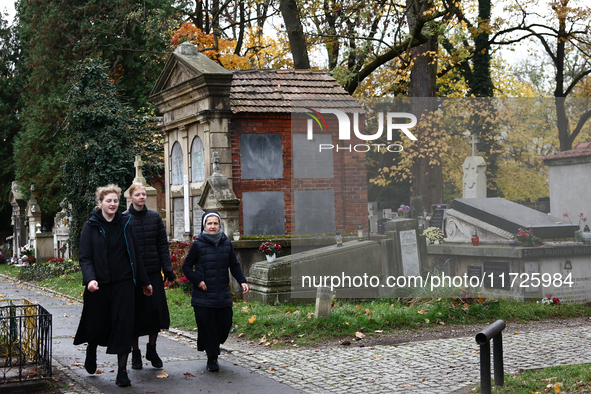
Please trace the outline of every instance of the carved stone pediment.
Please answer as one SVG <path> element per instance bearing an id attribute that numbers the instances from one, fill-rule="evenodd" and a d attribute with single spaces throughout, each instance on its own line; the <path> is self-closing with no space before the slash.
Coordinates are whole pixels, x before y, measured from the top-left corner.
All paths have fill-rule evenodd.
<path id="1" fill-rule="evenodd" d="M 513 237 L 512 233 L 465 214 L 449 208 L 446 212 L 447 218 L 445 225 L 447 236 L 444 242 L 466 243 L 470 243 L 474 232 L 478 235 L 480 243 L 507 243 Z"/>

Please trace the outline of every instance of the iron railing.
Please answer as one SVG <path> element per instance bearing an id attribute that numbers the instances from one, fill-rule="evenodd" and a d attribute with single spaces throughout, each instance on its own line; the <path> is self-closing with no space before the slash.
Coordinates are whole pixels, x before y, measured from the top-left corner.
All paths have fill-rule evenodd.
<path id="1" fill-rule="evenodd" d="M 52 315 L 44 308 L 38 304 L 34 304 L 25 299 L 13 299 L 11 300 L 0 300 L 0 383 L 16 382 L 41 379 L 52 376 Z"/>

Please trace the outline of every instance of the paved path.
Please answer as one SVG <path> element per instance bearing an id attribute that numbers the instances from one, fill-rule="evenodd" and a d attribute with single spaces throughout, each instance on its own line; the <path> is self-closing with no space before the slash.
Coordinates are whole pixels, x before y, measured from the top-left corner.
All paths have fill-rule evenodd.
<path id="1" fill-rule="evenodd" d="M 114 355 L 98 354 L 98 367 L 104 374 L 88 375 L 83 368 L 85 346 L 74 346 L 71 342 L 79 320 L 81 304 L 24 284 L 17 285 L 7 279 L 0 279 L 0 293 L 5 298 L 26 298 L 40 303 L 53 314 L 53 343 L 54 365 L 73 379 L 73 386 L 63 393 L 109 393 L 114 392 L 137 393 L 184 393 L 197 391 L 223 393 L 398 393 L 450 393 L 460 389 L 474 386 L 479 383 L 479 348 L 473 337 L 443 339 L 394 345 L 368 347 L 272 350 L 255 348 L 251 351 L 236 350 L 220 355 L 221 372 L 217 374 L 205 372 L 205 355 L 195 350 L 194 333 L 163 334 L 158 342 L 158 350 L 164 361 L 164 369 L 170 376 L 164 380 L 154 378 L 161 371 L 146 365 L 142 371 L 128 369 L 133 386 L 124 390 L 118 389 L 114 384 L 116 367 Z M 519 370 L 565 364 L 591 363 L 591 321 L 589 325 L 524 333 L 512 331 L 509 323 L 503 337 L 505 373 L 514 373 Z"/>

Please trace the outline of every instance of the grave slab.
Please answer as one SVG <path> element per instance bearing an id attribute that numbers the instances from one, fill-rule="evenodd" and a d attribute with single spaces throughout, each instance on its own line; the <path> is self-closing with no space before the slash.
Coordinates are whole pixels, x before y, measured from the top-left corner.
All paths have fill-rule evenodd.
<path id="1" fill-rule="evenodd" d="M 513 233 L 517 233 L 520 228 L 526 229 L 531 227 L 535 235 L 541 238 L 562 238 L 573 237 L 575 231 L 579 229 L 578 225 L 569 223 L 567 218 L 565 222 L 562 218 L 558 218 L 501 198 L 470 198 L 468 199 L 456 199 L 453 203 L 453 209 L 506 231 Z"/>

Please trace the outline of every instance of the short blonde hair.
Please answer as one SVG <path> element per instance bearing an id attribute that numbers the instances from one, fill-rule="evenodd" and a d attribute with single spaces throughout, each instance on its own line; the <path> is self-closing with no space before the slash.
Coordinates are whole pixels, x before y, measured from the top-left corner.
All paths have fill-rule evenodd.
<path id="1" fill-rule="evenodd" d="M 96 197 L 97 205 L 100 205 L 100 203 L 104 198 L 107 194 L 116 193 L 119 199 L 121 196 L 121 188 L 118 186 L 114 184 L 109 184 L 109 185 L 98 187 L 96 191 Z"/>
<path id="2" fill-rule="evenodd" d="M 142 188 L 146 190 L 146 186 L 143 184 L 139 182 L 133 182 L 129 189 L 129 196 L 131 197 L 136 190 Z"/>

